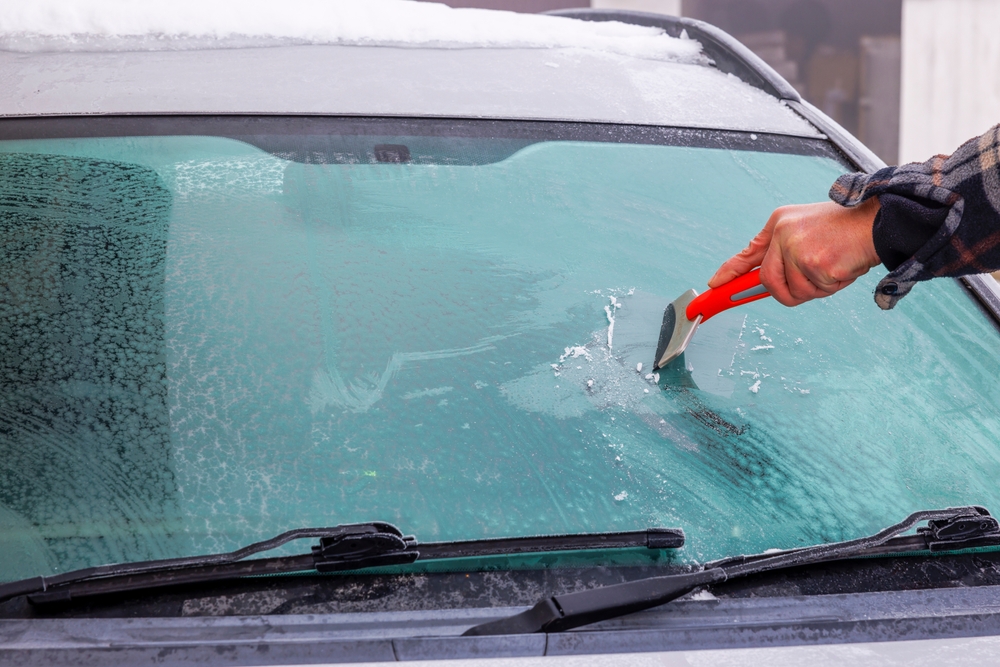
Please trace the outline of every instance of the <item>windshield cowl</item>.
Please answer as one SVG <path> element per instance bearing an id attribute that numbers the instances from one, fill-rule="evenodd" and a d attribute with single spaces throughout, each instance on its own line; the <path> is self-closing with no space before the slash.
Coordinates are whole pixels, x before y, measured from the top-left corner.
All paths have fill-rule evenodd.
<path id="1" fill-rule="evenodd" d="M 843 542 L 821 545 L 710 564 L 700 571 L 659 577 L 545 598 L 527 611 L 499 620 L 474 626 L 465 632 L 464 636 L 476 636 L 560 632 L 666 604 L 701 586 L 714 584 L 749 575 L 883 553 L 885 548 L 911 548 L 911 542 L 889 546 L 893 539 L 925 520 L 929 523 L 915 537 L 924 542 L 923 551 L 930 551 L 933 544 L 938 551 L 963 549 L 971 546 L 1000 545 L 1000 526 L 983 506 L 916 511 L 904 520 L 871 536 Z"/>

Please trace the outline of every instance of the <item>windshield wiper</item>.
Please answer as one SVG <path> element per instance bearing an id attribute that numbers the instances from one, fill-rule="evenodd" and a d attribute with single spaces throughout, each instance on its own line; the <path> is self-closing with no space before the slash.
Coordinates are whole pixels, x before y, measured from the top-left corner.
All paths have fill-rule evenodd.
<path id="1" fill-rule="evenodd" d="M 35 577 L 0 585 L 0 602 L 26 594 L 33 605 L 60 602 L 113 593 L 132 592 L 168 586 L 220 581 L 247 576 L 315 571 L 322 573 L 410 563 L 419 560 L 478 557 L 573 550 L 643 548 L 658 550 L 681 548 L 685 541 L 681 529 L 653 528 L 641 531 L 521 537 L 419 544 L 414 536 L 404 534 L 393 525 L 381 521 L 324 528 L 307 528 L 292 530 L 232 552 L 191 557 L 98 566 L 47 577 Z M 276 548 L 291 541 L 305 538 L 320 538 L 308 554 L 246 560 L 250 556 Z"/>
<path id="2" fill-rule="evenodd" d="M 703 569 L 683 574 L 652 577 L 631 582 L 545 598 L 527 611 L 502 619 L 475 626 L 464 632 L 465 636 L 559 632 L 662 605 L 678 598 L 698 587 L 752 574 L 862 556 L 928 552 L 954 551 L 967 548 L 1000 545 L 1000 526 L 984 507 L 971 506 L 915 512 L 901 522 L 868 537 L 847 541 L 772 553 L 726 559 L 706 564 Z M 898 537 L 922 521 L 928 521 L 928 526 L 917 529 L 917 535 Z"/>

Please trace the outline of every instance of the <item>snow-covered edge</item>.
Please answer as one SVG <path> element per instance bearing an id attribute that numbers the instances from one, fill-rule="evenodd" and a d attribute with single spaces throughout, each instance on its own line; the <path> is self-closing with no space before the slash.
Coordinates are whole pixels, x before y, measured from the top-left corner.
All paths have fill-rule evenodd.
<path id="1" fill-rule="evenodd" d="M 167 2 L 142 2 L 135 0 L 5 0 L 0 5 L 0 49 L 19 52 L 68 51 L 146 51 L 321 44 L 437 48 L 577 48 L 648 59 L 702 64 L 706 61 L 696 40 L 672 38 L 659 29 L 614 22 L 592 22 L 560 17 L 476 9 L 454 9 L 438 3 L 397 0 L 242 0 L 236 4 L 218 0 L 171 0 Z"/>

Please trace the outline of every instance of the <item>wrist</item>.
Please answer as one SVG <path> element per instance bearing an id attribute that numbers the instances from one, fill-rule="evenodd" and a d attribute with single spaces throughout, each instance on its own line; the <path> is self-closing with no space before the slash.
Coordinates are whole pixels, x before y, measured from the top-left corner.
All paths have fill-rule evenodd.
<path id="1" fill-rule="evenodd" d="M 859 244 L 869 268 L 873 268 L 883 263 L 876 249 L 874 238 L 874 226 L 881 207 L 878 197 L 872 197 L 853 209 L 852 221 L 856 230 Z"/>

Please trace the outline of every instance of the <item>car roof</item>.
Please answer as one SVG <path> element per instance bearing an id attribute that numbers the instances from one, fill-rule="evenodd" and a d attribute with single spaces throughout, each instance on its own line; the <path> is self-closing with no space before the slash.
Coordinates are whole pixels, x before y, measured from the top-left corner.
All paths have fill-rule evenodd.
<path id="1" fill-rule="evenodd" d="M 102 114 L 310 114 L 554 120 L 723 129 L 813 137 L 824 136 L 779 99 L 709 64 L 690 64 L 573 47 L 542 48 L 502 47 L 449 48 L 313 44 L 263 47 L 142 51 L 24 52 L 0 51 L 0 117 Z"/>

